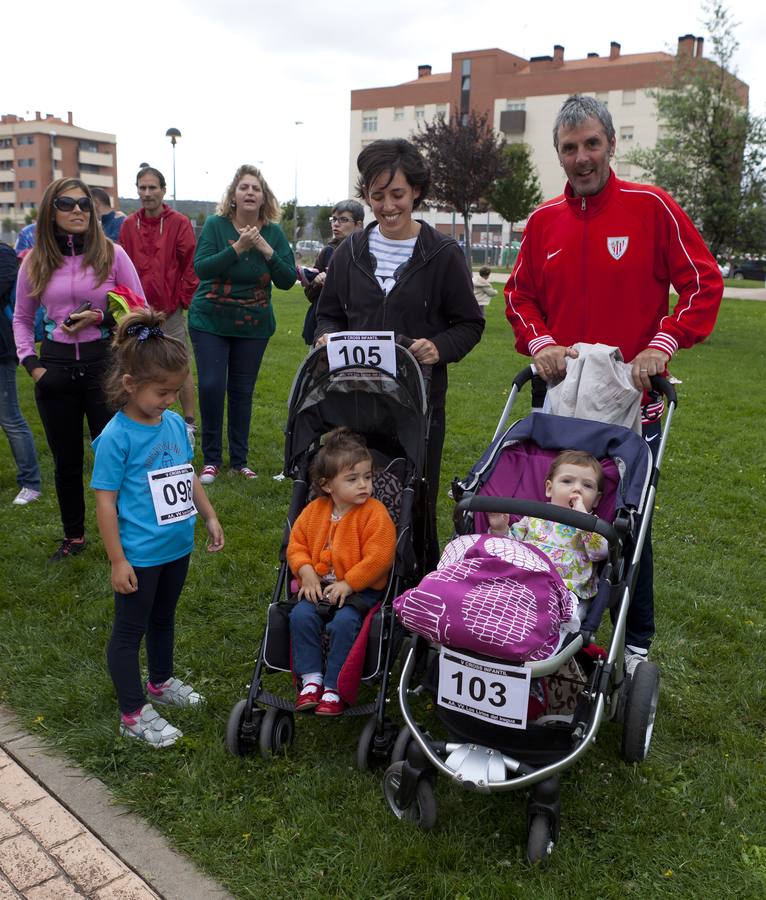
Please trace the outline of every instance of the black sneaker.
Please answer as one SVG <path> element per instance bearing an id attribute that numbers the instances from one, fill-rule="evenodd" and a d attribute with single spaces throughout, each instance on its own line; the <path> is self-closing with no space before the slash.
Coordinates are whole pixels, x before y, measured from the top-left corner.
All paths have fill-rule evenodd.
<path id="1" fill-rule="evenodd" d="M 61 561 L 68 557 L 77 555 L 83 552 L 86 547 L 86 542 L 84 538 L 78 540 L 65 538 L 61 543 L 58 549 L 49 557 L 49 561 L 56 562 Z"/>

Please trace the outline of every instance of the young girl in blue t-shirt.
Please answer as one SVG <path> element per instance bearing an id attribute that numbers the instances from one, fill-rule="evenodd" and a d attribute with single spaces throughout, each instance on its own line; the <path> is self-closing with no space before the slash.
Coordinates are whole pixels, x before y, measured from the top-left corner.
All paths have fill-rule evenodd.
<path id="1" fill-rule="evenodd" d="M 193 688 L 173 676 L 173 644 L 175 609 L 186 577 L 193 543 L 196 512 L 203 516 L 209 537 L 208 552 L 218 552 L 224 545 L 223 530 L 191 464 L 193 452 L 182 417 L 170 410 L 189 372 L 186 345 L 161 331 L 164 316 L 146 308 L 122 318 L 115 339 L 115 364 L 105 386 L 108 397 L 118 411 L 94 442 L 95 460 L 91 486 L 96 490 L 96 513 L 99 528 L 110 562 L 116 612 L 106 658 L 121 710 L 120 734 L 144 741 L 156 748 L 172 745 L 183 734 L 155 711 L 152 703 L 194 707 L 204 699 Z M 139 670 L 139 646 L 145 634 L 149 676 L 146 687 L 151 702 L 147 702 Z"/>

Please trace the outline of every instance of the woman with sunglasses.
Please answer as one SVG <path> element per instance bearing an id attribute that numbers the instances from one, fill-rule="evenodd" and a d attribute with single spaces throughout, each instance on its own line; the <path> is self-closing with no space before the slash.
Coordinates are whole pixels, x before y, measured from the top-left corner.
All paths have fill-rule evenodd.
<path id="1" fill-rule="evenodd" d="M 50 560 L 59 561 L 82 552 L 85 548 L 85 526 L 83 421 L 86 417 L 91 438 L 96 438 L 113 415 L 105 400 L 101 382 L 110 362 L 111 327 L 116 323 L 107 309 L 107 293 L 118 285 L 127 287 L 143 298 L 143 291 L 137 274 L 125 251 L 106 238 L 95 215 L 89 187 L 78 178 L 60 178 L 48 185 L 39 208 L 35 247 L 23 262 L 19 275 L 13 326 L 19 360 L 35 382 L 35 399 L 54 461 L 56 488 L 65 537 Z M 39 305 L 45 308 L 44 336 L 37 354 L 34 339 L 34 318 Z"/>

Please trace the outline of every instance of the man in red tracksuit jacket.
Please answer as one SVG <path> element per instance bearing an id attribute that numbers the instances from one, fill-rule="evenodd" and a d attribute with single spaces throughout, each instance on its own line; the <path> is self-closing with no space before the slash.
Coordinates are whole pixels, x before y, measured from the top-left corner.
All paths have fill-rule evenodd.
<path id="1" fill-rule="evenodd" d="M 631 366 L 635 387 L 648 391 L 652 375 L 666 373 L 667 364 L 677 349 L 690 347 L 708 336 L 714 327 L 723 292 L 721 272 L 691 220 L 668 194 L 657 187 L 620 181 L 611 170 L 610 161 L 615 151 L 615 130 L 607 107 L 593 98 L 575 95 L 565 100 L 554 125 L 554 145 L 568 180 L 562 195 L 539 206 L 529 217 L 517 260 L 505 289 L 507 317 L 515 332 L 517 351 L 531 356 L 540 378 L 553 383 L 566 375 L 566 358 L 578 356 L 572 345 L 579 342 L 600 343 L 618 347 Z M 651 535 L 647 534 L 626 628 L 626 671 L 632 676 L 636 665 L 646 659 L 654 630 Z M 658 440 L 662 403 L 653 403 L 644 396 L 644 434 L 648 442 Z M 680 298 L 669 313 L 669 291 L 671 284 Z"/>
<path id="2" fill-rule="evenodd" d="M 188 345 L 188 335 L 182 311 L 188 308 L 199 281 L 194 271 L 195 237 L 189 218 L 163 203 L 167 184 L 162 173 L 155 168 L 144 166 L 137 173 L 136 184 L 142 208 L 127 217 L 122 224 L 119 241 L 130 257 L 139 275 L 147 301 L 152 308 L 165 313 L 167 318 L 162 330 Z M 190 439 L 194 438 L 195 406 L 193 377 L 190 372 L 179 393 L 179 398 Z"/>

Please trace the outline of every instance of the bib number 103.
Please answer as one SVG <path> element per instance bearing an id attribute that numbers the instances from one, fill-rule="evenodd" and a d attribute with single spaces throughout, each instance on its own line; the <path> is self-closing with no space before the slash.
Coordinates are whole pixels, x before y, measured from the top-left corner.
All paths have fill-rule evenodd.
<path id="1" fill-rule="evenodd" d="M 396 362 L 394 332 L 339 332 L 328 334 L 327 353 L 330 371 L 351 366 L 373 367 L 384 371 L 396 376 Z"/>
<path id="2" fill-rule="evenodd" d="M 530 688 L 530 671 L 522 666 L 515 666 L 498 661 L 482 660 L 442 646 L 439 661 L 439 680 L 437 703 L 444 708 L 505 727 L 522 729 L 526 727 L 527 711 Z"/>

